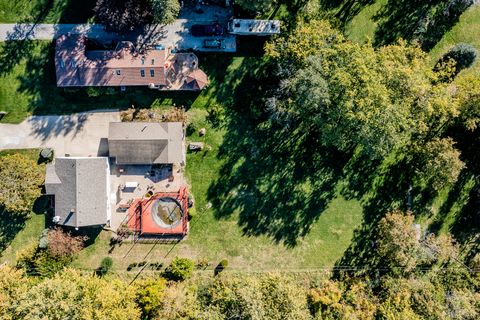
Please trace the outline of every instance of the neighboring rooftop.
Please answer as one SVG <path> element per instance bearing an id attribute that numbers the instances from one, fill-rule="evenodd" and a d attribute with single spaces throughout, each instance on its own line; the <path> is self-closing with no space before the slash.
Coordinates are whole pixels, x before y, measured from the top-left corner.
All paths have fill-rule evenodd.
<path id="1" fill-rule="evenodd" d="M 63 35 L 58 38 L 56 43 L 55 64 L 58 87 L 111 86 L 147 86 L 153 88 L 165 90 L 202 90 L 206 85 L 206 80 L 202 87 L 193 87 L 187 83 L 192 74 L 201 74 L 205 81 L 207 77 L 198 67 L 198 58 L 192 53 L 172 53 L 170 49 L 158 44 L 142 51 L 138 51 L 130 41 L 120 41 L 113 50 L 89 50 L 88 46 L 89 42 L 85 35 L 74 35 Z M 166 74 L 170 75 L 168 79 Z"/>
<path id="2" fill-rule="evenodd" d="M 267 20 L 245 19 L 234 19 L 229 22 L 229 31 L 231 34 L 242 35 L 259 35 L 263 36 L 279 34 L 280 32 L 280 20 Z"/>
<path id="3" fill-rule="evenodd" d="M 46 193 L 54 196 L 55 214 L 58 224 L 73 227 L 82 227 L 100 225 L 105 225 L 110 218 L 110 208 L 108 198 L 110 186 L 108 181 L 109 173 L 109 167 L 108 158 L 104 157 L 72 158 L 67 157 L 65 158 L 56 158 L 53 163 L 47 165 L 46 179 L 45 182 Z"/>
<path id="4" fill-rule="evenodd" d="M 180 122 L 166 122 L 162 123 L 154 122 L 110 122 L 108 142 L 110 157 L 116 157 L 116 164 L 164 164 L 185 163 L 185 149 L 183 124 Z"/>

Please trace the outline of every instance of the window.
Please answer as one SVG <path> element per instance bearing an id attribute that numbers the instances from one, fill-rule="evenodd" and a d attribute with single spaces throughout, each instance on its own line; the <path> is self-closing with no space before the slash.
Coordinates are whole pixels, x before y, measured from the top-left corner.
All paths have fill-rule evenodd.
<path id="1" fill-rule="evenodd" d="M 151 77 L 154 77 L 155 75 L 154 69 L 150 69 L 150 73 Z"/>
<path id="2" fill-rule="evenodd" d="M 151 64 L 154 65 L 155 63 L 155 59 L 151 59 Z"/>
<path id="3" fill-rule="evenodd" d="M 141 60 L 141 64 L 144 65 L 145 64 L 145 60 L 143 57 Z"/>
<path id="4" fill-rule="evenodd" d="M 121 75 L 121 70 L 119 69 L 117 69 L 116 72 L 117 75 Z"/>
<path id="5" fill-rule="evenodd" d="M 141 69 L 140 72 L 141 77 L 145 77 L 145 70 Z"/>

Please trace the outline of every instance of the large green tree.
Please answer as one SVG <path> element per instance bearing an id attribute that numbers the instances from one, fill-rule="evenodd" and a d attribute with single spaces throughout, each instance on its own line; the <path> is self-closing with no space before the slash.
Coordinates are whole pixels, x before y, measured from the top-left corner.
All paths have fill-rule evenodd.
<path id="1" fill-rule="evenodd" d="M 41 185 L 44 180 L 44 168 L 40 166 L 34 161 L 21 154 L 14 154 L 0 157 L 0 213 L 2 209 L 11 212 L 27 214 L 32 208 L 34 201 L 41 195 Z"/>
<path id="2" fill-rule="evenodd" d="M 126 33 L 140 27 L 152 22 L 162 24 L 167 24 L 173 22 L 178 15 L 180 8 L 179 0 L 97 0 L 94 10 L 96 19 L 105 26 L 106 30 L 121 33 Z"/>
<path id="3" fill-rule="evenodd" d="M 178 0 L 151 0 L 152 11 L 153 17 L 153 22 L 160 24 L 168 24 L 174 22 L 178 15 L 180 11 L 180 4 Z"/>
<path id="4" fill-rule="evenodd" d="M 333 146 L 342 151 L 349 152 L 359 148 L 372 158 L 380 158 L 392 151 L 407 144 L 413 138 L 417 139 L 438 131 L 458 115 L 458 108 L 454 93 L 442 84 L 434 86 L 435 75 L 429 66 L 427 57 L 419 48 L 408 46 L 404 43 L 375 49 L 369 44 L 359 45 L 346 40 L 324 22 L 314 22 L 310 24 L 300 23 L 292 34 L 267 45 L 267 54 L 278 61 L 282 81 L 276 96 L 269 106 L 274 118 L 284 123 L 286 127 L 317 134 L 319 143 L 328 146 Z"/>

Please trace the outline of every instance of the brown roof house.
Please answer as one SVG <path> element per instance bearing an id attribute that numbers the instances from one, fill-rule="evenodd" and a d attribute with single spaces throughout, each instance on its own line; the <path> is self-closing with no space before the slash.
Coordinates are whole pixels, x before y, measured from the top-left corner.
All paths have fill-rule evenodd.
<path id="1" fill-rule="evenodd" d="M 155 122 L 112 122 L 109 126 L 109 134 L 108 138 L 109 152 L 109 156 L 115 158 L 116 164 L 125 165 L 175 164 L 185 164 L 185 137 L 182 122 L 165 122 L 161 123 Z"/>
<path id="2" fill-rule="evenodd" d="M 89 41 L 85 35 L 71 35 L 61 35 L 56 42 L 55 65 L 58 87 L 116 86 L 147 86 L 153 89 L 168 90 L 202 90 L 208 83 L 208 79 L 205 73 L 198 68 L 198 57 L 192 53 L 175 53 L 161 45 L 156 45 L 139 52 L 132 43 L 128 41 L 119 42 L 114 50 L 98 50 L 94 48 L 89 48 Z"/>
<path id="3" fill-rule="evenodd" d="M 78 228 L 81 227 L 105 225 L 109 223 L 111 215 L 109 196 L 110 193 L 109 164 L 107 157 L 63 157 L 55 159 L 53 163 L 47 165 L 46 178 L 45 183 L 46 193 L 54 196 L 54 206 L 55 214 L 53 221 L 60 225 Z"/>

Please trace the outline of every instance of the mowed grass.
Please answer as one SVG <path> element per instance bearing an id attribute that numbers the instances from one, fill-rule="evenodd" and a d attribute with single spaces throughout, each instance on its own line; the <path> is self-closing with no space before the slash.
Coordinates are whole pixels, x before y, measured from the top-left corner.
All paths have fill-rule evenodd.
<path id="1" fill-rule="evenodd" d="M 377 23 L 374 18 L 375 15 L 379 10 L 385 4 L 387 0 L 378 0 L 370 5 L 366 5 L 359 13 L 348 22 L 345 28 L 345 33 L 348 38 L 353 41 L 359 43 L 364 43 L 369 40 L 373 40 L 375 35 L 375 31 L 377 27 Z"/>
<path id="2" fill-rule="evenodd" d="M 16 258 L 17 253 L 24 249 L 33 242 L 38 241 L 40 236 L 42 232 L 45 228 L 45 215 L 32 213 L 29 219 L 26 220 L 24 228 L 19 232 L 17 234 L 13 240 L 9 245 L 0 255 L 0 263 L 14 263 Z"/>

